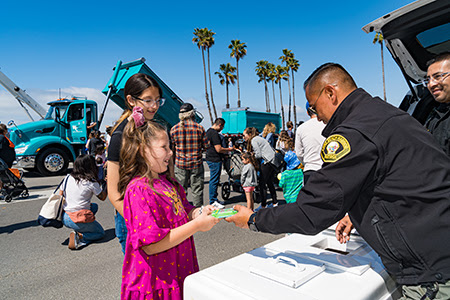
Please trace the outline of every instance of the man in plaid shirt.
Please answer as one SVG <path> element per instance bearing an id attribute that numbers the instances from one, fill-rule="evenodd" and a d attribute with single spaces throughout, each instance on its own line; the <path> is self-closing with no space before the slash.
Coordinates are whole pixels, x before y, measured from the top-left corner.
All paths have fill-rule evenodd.
<path id="1" fill-rule="evenodd" d="M 186 193 L 190 182 L 192 193 L 194 206 L 199 207 L 203 206 L 204 172 L 202 153 L 208 146 L 204 127 L 195 122 L 195 110 L 191 103 L 185 103 L 181 106 L 179 116 L 180 122 L 172 127 L 170 134 L 175 154 L 175 162 L 174 171 L 176 179 L 184 188 Z"/>

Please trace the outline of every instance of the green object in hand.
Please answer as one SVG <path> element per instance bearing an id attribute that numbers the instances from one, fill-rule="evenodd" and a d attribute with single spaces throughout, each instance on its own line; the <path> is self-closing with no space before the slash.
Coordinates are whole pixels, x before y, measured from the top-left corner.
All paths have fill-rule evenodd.
<path id="1" fill-rule="evenodd" d="M 232 216 L 238 212 L 238 211 L 233 208 L 227 208 L 225 209 L 219 209 L 215 210 L 212 214 L 213 217 L 220 218 L 226 218 Z"/>

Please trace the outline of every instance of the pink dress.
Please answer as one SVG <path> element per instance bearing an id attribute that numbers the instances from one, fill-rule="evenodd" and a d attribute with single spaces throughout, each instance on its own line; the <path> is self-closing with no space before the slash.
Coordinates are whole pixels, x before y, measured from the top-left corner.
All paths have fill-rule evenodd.
<path id="1" fill-rule="evenodd" d="M 128 232 L 122 275 L 121 299 L 182 299 L 184 279 L 189 275 L 199 270 L 193 238 L 191 237 L 173 248 L 154 255 L 147 255 L 140 247 L 160 241 L 168 234 L 170 230 L 189 222 L 187 214 L 194 207 L 187 202 L 185 192 L 179 184 L 176 189 L 164 176 L 160 176 L 161 179 L 154 179 L 152 189 L 145 178 L 134 178 L 127 187 L 124 199 L 124 216 Z"/>

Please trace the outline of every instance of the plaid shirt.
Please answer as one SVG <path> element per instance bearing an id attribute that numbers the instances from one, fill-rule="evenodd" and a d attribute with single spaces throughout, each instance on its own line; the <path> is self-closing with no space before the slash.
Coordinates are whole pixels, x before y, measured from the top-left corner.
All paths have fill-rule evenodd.
<path id="1" fill-rule="evenodd" d="M 178 168 L 189 170 L 199 168 L 202 163 L 202 152 L 207 148 L 209 144 L 206 138 L 205 131 L 202 125 L 199 124 L 192 120 L 184 120 L 184 126 L 182 127 L 180 122 L 173 126 L 170 132 L 170 134 L 174 148 L 175 154 L 175 164 Z"/>

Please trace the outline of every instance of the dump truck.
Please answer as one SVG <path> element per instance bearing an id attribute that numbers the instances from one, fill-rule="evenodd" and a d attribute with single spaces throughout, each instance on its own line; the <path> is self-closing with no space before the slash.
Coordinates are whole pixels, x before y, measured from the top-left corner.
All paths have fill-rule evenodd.
<path id="1" fill-rule="evenodd" d="M 270 122 L 274 123 L 276 125 L 277 129 L 276 133 L 278 133 L 282 127 L 282 119 L 280 113 L 271 113 L 267 112 L 253 111 L 249 110 L 249 107 L 245 107 L 241 108 L 236 108 L 224 109 L 222 112 L 222 117 L 225 121 L 225 125 L 222 133 L 227 136 L 232 137 L 233 139 L 242 137 L 243 131 L 248 127 L 255 127 L 259 132 L 263 131 L 265 125 Z"/>
<path id="2" fill-rule="evenodd" d="M 17 167 L 21 167 L 27 170 L 35 170 L 46 176 L 57 175 L 66 173 L 69 163 L 74 161 L 77 156 L 83 152 L 87 140 L 88 124 L 97 123 L 93 129 L 99 129 L 110 99 L 122 109 L 126 107 L 123 91 L 126 80 L 136 73 L 146 73 L 155 79 L 161 86 L 166 103 L 159 110 L 155 118 L 169 127 L 179 122 L 178 115 L 179 109 L 183 102 L 146 64 L 144 57 L 128 63 L 118 62 L 113 69 L 113 74 L 102 92 L 107 96 L 100 117 L 97 102 L 83 98 L 76 97 L 68 99 L 64 98 L 49 102 L 48 111 L 44 114 L 45 110 L 32 98 L 10 80 L 0 80 L 0 84 L 4 85 L 6 89 L 12 93 L 22 106 L 26 105 L 40 112 L 41 120 L 18 125 L 12 120 L 8 123 L 10 127 L 10 139 L 15 145 Z M 197 114 L 197 121 L 201 122 L 202 117 Z"/>

